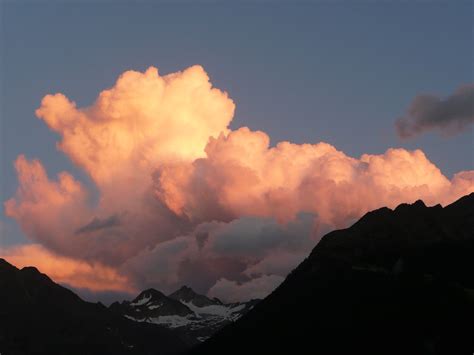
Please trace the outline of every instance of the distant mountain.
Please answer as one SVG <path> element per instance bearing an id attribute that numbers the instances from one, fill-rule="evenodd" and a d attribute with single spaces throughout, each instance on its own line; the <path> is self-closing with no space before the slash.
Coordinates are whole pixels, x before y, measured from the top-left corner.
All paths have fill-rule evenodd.
<path id="1" fill-rule="evenodd" d="M 145 321 L 148 319 L 153 319 L 164 316 L 177 316 L 184 317 L 194 314 L 189 308 L 177 300 L 173 299 L 154 289 L 149 289 L 142 292 L 133 300 L 131 302 L 127 301 L 120 303 L 116 302 L 111 305 L 110 309 L 124 314 L 129 318 L 134 320 Z"/>
<path id="2" fill-rule="evenodd" d="M 0 354 L 5 355 L 116 355 L 177 354 L 190 346 L 178 333 L 157 325 L 133 322 L 112 312 L 100 303 L 90 303 L 84 301 L 71 291 L 57 284 L 33 267 L 27 267 L 20 270 L 0 258 Z"/>
<path id="3" fill-rule="evenodd" d="M 311 253 L 286 279 L 276 290 L 235 323 L 224 328 L 210 339 L 191 351 L 191 355 L 242 354 L 387 354 L 474 354 L 474 197 L 473 193 L 444 208 L 440 206 L 426 207 L 422 201 L 398 206 L 395 210 L 383 208 L 368 213 L 350 228 L 331 232 L 324 237 Z"/>
<path id="4" fill-rule="evenodd" d="M 214 305 L 220 305 L 223 303 L 216 298 L 210 299 L 207 297 L 196 293 L 190 288 L 186 286 L 182 286 L 180 289 L 169 295 L 170 298 L 177 300 L 183 303 L 191 303 L 197 307 L 202 307 Z"/>
<path id="5" fill-rule="evenodd" d="M 168 296 L 154 289 L 149 289 L 140 293 L 134 300 L 130 301 L 116 302 L 110 305 L 110 310 L 127 318 L 136 322 L 158 324 L 177 331 L 189 342 L 195 344 L 199 343 L 207 339 L 217 331 L 226 325 L 235 321 L 251 309 L 259 300 L 253 300 L 246 302 L 225 304 L 216 298 L 211 299 L 203 295 L 198 294 L 188 287 L 184 286 Z"/>

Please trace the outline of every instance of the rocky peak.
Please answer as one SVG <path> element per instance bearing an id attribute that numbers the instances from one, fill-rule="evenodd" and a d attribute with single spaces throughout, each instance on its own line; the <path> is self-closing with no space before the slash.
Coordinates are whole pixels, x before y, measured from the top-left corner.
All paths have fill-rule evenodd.
<path id="1" fill-rule="evenodd" d="M 181 287 L 181 288 L 169 295 L 169 297 L 176 299 L 177 299 L 188 302 L 192 300 L 197 296 L 199 296 L 193 289 L 185 285 Z"/>
<path id="2" fill-rule="evenodd" d="M 168 298 L 163 294 L 163 293 L 155 289 L 151 288 L 141 292 L 131 303 L 132 306 L 137 306 L 144 305 L 151 302 L 154 302 Z"/>
<path id="3" fill-rule="evenodd" d="M 14 266 L 7 262 L 5 259 L 1 258 L 0 259 L 0 271 L 6 271 L 4 272 L 11 271 L 18 271 L 18 269 Z"/>
<path id="4" fill-rule="evenodd" d="M 221 304 L 220 301 L 212 300 L 207 297 L 203 295 L 197 294 L 194 290 L 187 286 L 182 286 L 181 288 L 169 295 L 170 298 L 186 303 L 191 303 L 198 307 L 203 307 L 213 305 Z"/>
<path id="5" fill-rule="evenodd" d="M 110 308 L 117 312 L 124 314 L 133 319 L 143 320 L 149 318 L 155 318 L 161 316 L 174 315 L 185 316 L 194 314 L 187 306 L 178 301 L 167 296 L 156 289 L 151 288 L 141 292 L 138 296 L 131 301 L 125 301 L 121 303 L 115 303 L 110 306 Z"/>

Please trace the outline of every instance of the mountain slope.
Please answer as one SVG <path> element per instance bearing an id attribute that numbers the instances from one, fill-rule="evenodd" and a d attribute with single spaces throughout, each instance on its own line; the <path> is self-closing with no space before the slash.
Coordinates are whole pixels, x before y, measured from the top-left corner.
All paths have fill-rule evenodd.
<path id="1" fill-rule="evenodd" d="M 172 354 L 181 352 L 189 346 L 176 334 L 160 326 L 133 322 L 111 312 L 104 305 L 85 302 L 72 292 L 57 284 L 33 267 L 27 267 L 20 270 L 0 258 L 0 351 L 1 355 L 58 354 L 78 355 L 131 354 Z"/>
<path id="2" fill-rule="evenodd" d="M 157 318 L 163 316 L 176 316 L 185 317 L 194 313 L 186 306 L 177 300 L 168 297 L 159 291 L 153 289 L 149 289 L 142 292 L 133 300 L 131 302 L 127 301 L 120 303 L 116 302 L 111 305 L 110 309 L 127 315 L 129 318 L 140 321 L 145 321 L 151 318 Z"/>
<path id="3" fill-rule="evenodd" d="M 192 302 L 195 306 L 199 307 L 212 306 L 210 305 L 222 304 L 222 302 L 216 298 L 210 299 L 203 295 L 198 294 L 190 288 L 186 286 L 183 286 L 178 290 L 169 295 L 170 298 L 177 300 L 183 303 L 188 303 Z"/>
<path id="4" fill-rule="evenodd" d="M 217 299 L 211 299 L 203 295 L 198 294 L 188 287 L 184 286 L 178 290 L 167 296 L 159 291 L 151 289 L 142 292 L 132 301 L 115 302 L 109 307 L 112 311 L 134 321 L 158 324 L 162 325 L 170 329 L 178 330 L 189 342 L 196 344 L 207 339 L 218 330 L 236 320 L 249 311 L 259 300 L 226 304 Z"/>
<path id="5" fill-rule="evenodd" d="M 444 208 L 440 206 L 426 207 L 420 200 L 411 205 L 403 204 L 392 210 L 384 208 L 368 213 L 350 228 L 332 232 L 326 235 L 303 263 L 298 266 L 276 290 L 238 321 L 228 326 L 190 353 L 194 355 L 239 354 L 250 351 L 254 353 L 339 354 L 359 353 L 366 354 L 473 354 L 474 347 L 474 193 Z"/>

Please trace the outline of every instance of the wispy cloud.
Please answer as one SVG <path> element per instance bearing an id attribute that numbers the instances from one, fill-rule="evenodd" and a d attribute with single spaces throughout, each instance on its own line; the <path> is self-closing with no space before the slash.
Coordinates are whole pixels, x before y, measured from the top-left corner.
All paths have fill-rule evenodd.
<path id="1" fill-rule="evenodd" d="M 92 221 L 76 230 L 76 234 L 78 234 L 96 231 L 102 229 L 108 228 L 120 225 L 120 219 L 118 215 L 113 215 L 101 220 L 100 218 L 94 217 Z"/>

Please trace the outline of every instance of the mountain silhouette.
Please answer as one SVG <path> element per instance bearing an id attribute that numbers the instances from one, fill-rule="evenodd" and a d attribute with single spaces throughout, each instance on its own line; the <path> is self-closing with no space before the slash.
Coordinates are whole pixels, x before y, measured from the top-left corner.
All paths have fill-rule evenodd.
<path id="1" fill-rule="evenodd" d="M 45 355 L 119 355 L 176 354 L 190 346 L 178 334 L 158 325 L 134 322 L 112 312 L 102 304 L 85 302 L 71 291 L 57 284 L 33 267 L 26 267 L 20 270 L 0 258 L 0 355 L 28 355 L 32 354 Z"/>
<path id="2" fill-rule="evenodd" d="M 410 204 L 402 204 L 395 209 L 383 208 L 368 213 L 350 228 L 331 232 L 322 239 L 307 258 L 296 268 L 276 290 L 235 323 L 231 324 L 189 353 L 194 355 L 235 354 L 251 353 L 260 354 L 472 354 L 474 350 L 474 192 L 444 208 L 440 206 L 428 207 L 421 201 Z"/>

